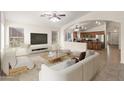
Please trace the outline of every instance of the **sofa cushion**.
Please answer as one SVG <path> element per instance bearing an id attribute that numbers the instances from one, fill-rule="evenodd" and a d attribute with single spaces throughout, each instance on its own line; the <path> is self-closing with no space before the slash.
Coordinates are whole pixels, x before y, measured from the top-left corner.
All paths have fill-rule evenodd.
<path id="1" fill-rule="evenodd" d="M 93 50 L 87 50 L 86 53 L 86 57 L 88 57 L 94 54 L 96 52 Z"/>
<path id="2" fill-rule="evenodd" d="M 51 67 L 51 68 L 58 71 L 58 70 L 62 70 L 74 64 L 75 64 L 75 60 L 69 59 L 66 60 Z"/>
<path id="3" fill-rule="evenodd" d="M 76 63 L 74 59 L 70 59 L 72 60 L 68 60 L 66 63 L 66 67 L 65 68 L 75 64 Z"/>

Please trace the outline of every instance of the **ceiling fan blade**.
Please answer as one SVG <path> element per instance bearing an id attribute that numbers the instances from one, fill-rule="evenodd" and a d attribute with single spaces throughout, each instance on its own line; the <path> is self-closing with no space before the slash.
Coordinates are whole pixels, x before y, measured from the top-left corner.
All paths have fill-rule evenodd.
<path id="1" fill-rule="evenodd" d="M 50 14 L 41 14 L 40 17 L 51 16 L 53 15 Z"/>
<path id="2" fill-rule="evenodd" d="M 42 14 L 41 16 L 40 14 L 40 17 L 44 17 L 46 16 Z"/>
<path id="3" fill-rule="evenodd" d="M 58 17 L 56 18 L 60 19 L 62 18 Z"/>
<path id="4" fill-rule="evenodd" d="M 58 14 L 58 16 L 67 16 L 64 14 Z"/>

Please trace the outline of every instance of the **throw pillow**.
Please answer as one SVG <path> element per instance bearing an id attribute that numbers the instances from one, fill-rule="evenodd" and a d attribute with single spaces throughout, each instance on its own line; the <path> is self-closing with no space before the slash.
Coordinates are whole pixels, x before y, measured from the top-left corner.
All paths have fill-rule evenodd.
<path id="1" fill-rule="evenodd" d="M 66 67 L 68 67 L 74 64 L 75 64 L 75 60 L 73 59 L 69 60 L 66 64 Z"/>
<path id="2" fill-rule="evenodd" d="M 81 52 L 80 56 L 79 57 L 79 61 L 83 60 L 84 58 L 85 60 L 86 52 Z"/>

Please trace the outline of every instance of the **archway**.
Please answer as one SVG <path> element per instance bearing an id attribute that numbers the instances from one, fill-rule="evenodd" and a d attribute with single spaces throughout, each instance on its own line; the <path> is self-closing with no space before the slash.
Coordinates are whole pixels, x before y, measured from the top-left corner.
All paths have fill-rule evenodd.
<path id="1" fill-rule="evenodd" d="M 115 63 L 120 63 L 120 58 L 121 60 L 120 53 L 121 52 L 120 49 L 121 43 L 120 39 L 121 41 L 120 34 L 121 30 L 121 26 L 119 22 L 117 22 L 109 20 L 85 20 L 87 21 L 82 21 L 75 24 L 69 26 L 64 30 L 65 32 L 70 31 L 68 32 L 73 32 L 74 28 L 75 27 L 79 26 L 81 29 L 81 27 L 85 28 L 86 27 L 87 29 L 83 29 L 82 31 L 88 31 L 88 29 L 88 28 L 91 29 L 95 27 L 96 26 L 105 25 L 105 49 L 106 57 L 105 57 L 107 62 L 110 63 L 108 62 L 112 63 L 110 62 Z M 70 39 L 72 35 L 69 35 L 69 41 L 73 41 L 74 40 L 70 40 Z M 113 56 L 114 58 L 116 59 L 112 60 Z M 67 39 L 66 37 L 65 41 Z"/>

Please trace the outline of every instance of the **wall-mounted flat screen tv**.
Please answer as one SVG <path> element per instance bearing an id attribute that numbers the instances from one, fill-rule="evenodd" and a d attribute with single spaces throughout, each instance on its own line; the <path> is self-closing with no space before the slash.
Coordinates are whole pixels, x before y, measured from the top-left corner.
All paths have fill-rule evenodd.
<path id="1" fill-rule="evenodd" d="M 41 33 L 31 33 L 31 45 L 42 44 L 47 44 L 47 34 Z"/>

